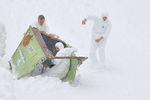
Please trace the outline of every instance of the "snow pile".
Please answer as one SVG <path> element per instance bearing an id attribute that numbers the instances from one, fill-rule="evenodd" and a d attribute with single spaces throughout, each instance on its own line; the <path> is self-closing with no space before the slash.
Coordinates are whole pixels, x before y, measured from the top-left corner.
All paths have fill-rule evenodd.
<path id="1" fill-rule="evenodd" d="M 0 100 L 13 100 L 11 99 L 12 97 L 12 93 L 13 95 L 12 91 L 13 87 L 12 89 L 12 83 L 11 85 L 12 81 L 12 78 L 10 72 L 6 69 L 3 68 L 6 67 L 6 63 L 5 66 L 1 60 L 0 61 Z"/>
<path id="2" fill-rule="evenodd" d="M 73 88 L 74 87 L 70 87 L 68 83 L 62 83 L 59 79 L 50 77 L 46 77 L 39 76 L 35 77 L 31 77 L 26 79 L 24 79 L 14 81 L 15 100 L 47 100 L 51 99 L 56 100 L 66 95 L 65 92 L 66 91 Z"/>
<path id="3" fill-rule="evenodd" d="M 0 26 L 0 57 L 3 57 L 5 55 L 5 51 L 6 43 L 5 44 L 6 38 L 6 33 L 5 28 L 1 23 Z"/>

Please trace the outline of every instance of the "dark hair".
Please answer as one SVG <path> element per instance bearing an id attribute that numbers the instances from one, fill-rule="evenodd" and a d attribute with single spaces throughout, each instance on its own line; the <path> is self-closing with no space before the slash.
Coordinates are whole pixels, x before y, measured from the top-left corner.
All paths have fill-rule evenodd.
<path id="1" fill-rule="evenodd" d="M 38 19 L 45 19 L 44 15 L 40 15 L 39 14 Z"/>

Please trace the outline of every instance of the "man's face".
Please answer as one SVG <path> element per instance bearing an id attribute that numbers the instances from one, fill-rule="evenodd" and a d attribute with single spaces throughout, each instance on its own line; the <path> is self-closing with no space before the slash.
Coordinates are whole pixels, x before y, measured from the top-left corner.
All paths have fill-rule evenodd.
<path id="1" fill-rule="evenodd" d="M 41 25 L 43 25 L 45 21 L 45 19 L 38 19 L 38 23 Z"/>
<path id="2" fill-rule="evenodd" d="M 55 47 L 57 52 L 61 50 L 57 47 Z"/>
<path id="3" fill-rule="evenodd" d="M 103 20 L 106 21 L 108 18 L 105 16 L 103 16 Z"/>

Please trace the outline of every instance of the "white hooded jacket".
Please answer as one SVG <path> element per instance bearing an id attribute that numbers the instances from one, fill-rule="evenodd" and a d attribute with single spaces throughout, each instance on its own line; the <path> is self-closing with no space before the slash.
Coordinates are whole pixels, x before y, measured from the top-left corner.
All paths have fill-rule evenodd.
<path id="1" fill-rule="evenodd" d="M 48 70 L 49 76 L 54 77 L 58 77 L 60 79 L 64 78 L 68 72 L 69 71 L 70 63 L 70 59 L 55 59 L 54 62 L 55 66 L 51 68 Z M 76 52 L 76 49 L 72 48 L 64 48 L 62 43 L 58 42 L 55 46 L 57 46 L 60 50 L 56 55 L 56 57 L 68 57 L 74 52 Z"/>

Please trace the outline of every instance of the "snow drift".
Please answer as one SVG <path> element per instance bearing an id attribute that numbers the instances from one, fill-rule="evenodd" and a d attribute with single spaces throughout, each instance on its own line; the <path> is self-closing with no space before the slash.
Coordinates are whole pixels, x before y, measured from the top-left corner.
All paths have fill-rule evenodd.
<path id="1" fill-rule="evenodd" d="M 5 51 L 6 43 L 5 44 L 6 38 L 6 31 L 4 25 L 0 24 L 0 57 L 3 57 L 5 55 Z"/>

